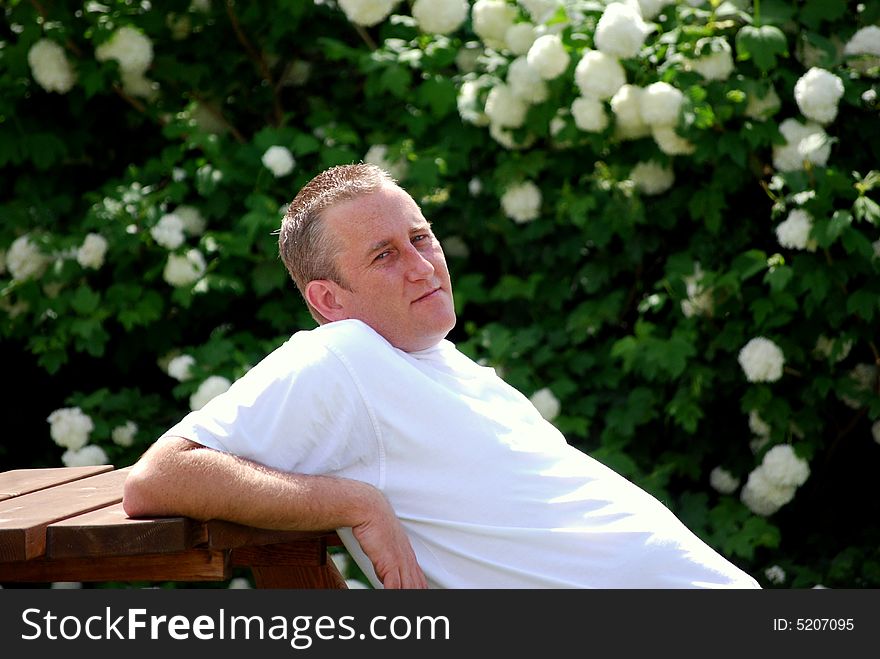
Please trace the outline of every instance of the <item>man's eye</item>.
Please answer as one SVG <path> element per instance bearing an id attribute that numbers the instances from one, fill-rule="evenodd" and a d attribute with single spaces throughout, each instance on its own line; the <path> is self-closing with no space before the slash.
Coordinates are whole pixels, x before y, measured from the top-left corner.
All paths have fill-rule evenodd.
<path id="1" fill-rule="evenodd" d="M 429 237 L 428 234 L 418 234 L 412 238 L 412 242 L 420 242 Z"/>
<path id="2" fill-rule="evenodd" d="M 383 260 L 388 256 L 390 255 L 390 251 L 386 250 L 377 255 L 374 260 L 376 261 Z"/>

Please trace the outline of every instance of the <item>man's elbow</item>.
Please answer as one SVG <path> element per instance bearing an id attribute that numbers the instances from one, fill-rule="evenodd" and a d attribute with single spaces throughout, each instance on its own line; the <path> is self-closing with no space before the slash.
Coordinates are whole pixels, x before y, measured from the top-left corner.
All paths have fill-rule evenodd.
<path id="1" fill-rule="evenodd" d="M 129 517 L 141 517 L 162 515 L 161 507 L 156 499 L 156 486 L 155 482 L 141 465 L 135 465 L 129 473 L 124 483 L 122 505 L 125 512 Z"/>

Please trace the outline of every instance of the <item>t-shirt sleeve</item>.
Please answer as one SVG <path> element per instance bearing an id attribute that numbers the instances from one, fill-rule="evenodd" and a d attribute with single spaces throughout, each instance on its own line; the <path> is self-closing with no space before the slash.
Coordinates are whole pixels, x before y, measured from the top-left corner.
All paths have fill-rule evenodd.
<path id="1" fill-rule="evenodd" d="M 213 399 L 201 409 L 188 414 L 162 435 L 184 437 L 207 447 L 235 454 L 280 469 L 302 473 L 331 475 L 350 471 L 359 465 L 376 464 L 377 443 L 374 423 L 354 380 L 341 360 L 323 345 L 299 342 L 294 337 L 239 378 L 227 391 Z"/>

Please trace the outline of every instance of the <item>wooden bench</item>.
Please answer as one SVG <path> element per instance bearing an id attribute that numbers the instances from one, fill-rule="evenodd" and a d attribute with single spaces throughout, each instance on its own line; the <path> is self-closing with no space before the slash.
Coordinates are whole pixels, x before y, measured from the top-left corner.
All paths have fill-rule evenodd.
<path id="1" fill-rule="evenodd" d="M 122 508 L 122 487 L 129 468 L 116 469 L 112 466 L 17 469 L 0 473 L 0 583 L 99 582 L 185 582 L 224 581 L 232 578 L 234 567 L 250 568 L 257 588 L 345 588 L 347 584 L 328 555 L 328 547 L 341 544 L 335 532 L 307 532 L 267 530 L 214 520 L 206 522 L 180 517 L 143 519 L 130 519 Z"/>

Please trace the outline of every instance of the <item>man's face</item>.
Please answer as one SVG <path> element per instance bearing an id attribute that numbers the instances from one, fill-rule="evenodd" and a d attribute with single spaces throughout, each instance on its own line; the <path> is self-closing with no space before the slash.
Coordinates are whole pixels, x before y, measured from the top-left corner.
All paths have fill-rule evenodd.
<path id="1" fill-rule="evenodd" d="M 337 285 L 334 289 L 341 312 L 335 320 L 346 318 L 359 319 L 369 325 L 396 347 L 409 352 L 431 347 L 446 336 L 456 322 L 450 277 L 441 247 L 415 201 L 400 187 L 388 184 L 374 193 L 356 198 L 327 209 L 323 216 L 324 229 L 339 248 L 335 258 L 347 289 Z"/>

